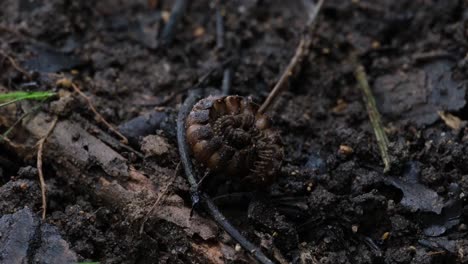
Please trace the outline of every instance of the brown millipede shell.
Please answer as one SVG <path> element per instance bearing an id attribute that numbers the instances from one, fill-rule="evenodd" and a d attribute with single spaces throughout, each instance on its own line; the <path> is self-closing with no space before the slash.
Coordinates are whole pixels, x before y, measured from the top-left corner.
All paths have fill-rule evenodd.
<path id="1" fill-rule="evenodd" d="M 187 142 L 191 149 L 194 158 L 212 171 L 225 173 L 230 176 L 237 176 L 243 181 L 258 185 L 267 185 L 273 182 L 280 168 L 283 157 L 283 147 L 279 133 L 271 127 L 271 120 L 267 115 L 258 113 L 258 105 L 254 103 L 250 99 L 239 96 L 209 96 L 196 103 L 186 120 L 186 132 Z"/>

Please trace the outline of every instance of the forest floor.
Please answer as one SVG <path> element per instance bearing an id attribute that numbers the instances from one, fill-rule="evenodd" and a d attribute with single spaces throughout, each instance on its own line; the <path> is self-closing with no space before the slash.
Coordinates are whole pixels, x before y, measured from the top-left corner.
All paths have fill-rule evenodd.
<path id="1" fill-rule="evenodd" d="M 180 164 L 176 133 L 177 113 L 188 92 L 195 87 L 204 88 L 205 93 L 214 93 L 221 88 L 225 69 L 232 70 L 230 94 L 249 96 L 259 104 L 264 101 L 293 56 L 308 18 L 308 1 L 225 1 L 217 13 L 215 1 L 194 1 L 188 6 L 170 38 L 161 37 L 170 16 L 172 1 L 60 1 L 4 0 L 0 12 L 0 93 L 19 91 L 53 91 L 58 95 L 46 101 L 23 101 L 0 108 L 0 133 L 15 127 L 0 143 L 0 249 L 2 261 L 37 261 L 41 263 L 87 262 L 116 263 L 250 263 L 255 261 L 200 208 L 192 209 L 189 187 Z M 207 190 L 230 221 L 253 243 L 276 263 L 468 263 L 468 154 L 468 107 L 466 103 L 468 72 L 468 2 L 461 0 L 344 1 L 326 0 L 315 22 L 310 49 L 298 75 L 291 78 L 288 87 L 268 112 L 281 135 L 285 150 L 284 159 L 278 178 L 266 191 L 252 197 L 226 193 L 223 187 Z M 364 67 L 388 138 L 389 170 L 385 172 L 380 150 L 354 72 L 357 67 L 353 53 Z M 37 141 L 46 136 L 42 156 L 47 202 L 45 219 L 40 221 L 43 205 L 37 165 Z M 217 14 L 224 20 L 223 46 L 217 38 Z M 130 141 L 124 145 L 113 125 Z M 22 235 L 21 246 L 12 244 L 13 237 Z"/>

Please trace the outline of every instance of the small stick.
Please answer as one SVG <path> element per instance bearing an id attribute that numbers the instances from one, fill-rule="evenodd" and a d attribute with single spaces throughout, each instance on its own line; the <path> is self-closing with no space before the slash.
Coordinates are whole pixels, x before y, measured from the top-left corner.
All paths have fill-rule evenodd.
<path id="1" fill-rule="evenodd" d="M 191 194 L 192 204 L 194 207 L 198 204 L 200 200 L 200 196 L 198 190 L 198 181 L 197 177 L 194 172 L 192 163 L 190 158 L 185 136 L 185 120 L 189 113 L 192 107 L 196 102 L 200 94 L 200 91 L 193 91 L 187 98 L 181 107 L 178 114 L 177 125 L 177 139 L 179 152 L 181 161 L 190 186 L 190 190 Z"/>
<path id="2" fill-rule="evenodd" d="M 159 205 L 162 200 L 166 195 L 168 191 L 170 186 L 172 186 L 174 182 L 177 177 L 177 173 L 179 169 L 180 163 L 181 162 L 179 162 L 176 167 L 175 170 L 173 177 L 171 180 L 165 187 L 160 194 L 155 202 L 145 216 L 140 227 L 139 233 L 142 234 L 144 229 L 144 226 L 148 219 L 150 214 L 152 213 L 155 208 Z"/>
<path id="3" fill-rule="evenodd" d="M 457 58 L 453 55 L 446 51 L 442 50 L 436 50 L 432 51 L 420 53 L 417 53 L 411 56 L 411 59 L 416 62 L 427 61 L 433 60 L 436 59 L 444 59 L 457 60 Z"/>
<path id="4" fill-rule="evenodd" d="M 271 264 L 273 263 L 267 256 L 262 253 L 260 249 L 246 239 L 226 218 L 219 210 L 210 197 L 198 189 L 198 178 L 193 168 L 193 165 L 189 156 L 188 147 L 186 141 L 185 124 L 185 120 L 190 110 L 195 103 L 199 94 L 198 92 L 191 93 L 187 98 L 179 111 L 177 123 L 177 138 L 180 157 L 188 181 L 190 185 L 191 196 L 193 205 L 195 205 L 201 202 L 207 211 L 216 222 L 235 240 L 245 249 L 254 256 L 256 260 L 263 264 Z"/>
<path id="5" fill-rule="evenodd" d="M 356 69 L 354 74 L 359 86 L 362 91 L 363 95 L 363 99 L 366 105 L 367 110 L 376 138 L 380 151 L 381 156 L 384 163 L 384 172 L 388 172 L 391 166 L 388 151 L 388 147 L 389 141 L 383 128 L 380 114 L 377 109 L 375 100 L 370 89 L 366 73 L 364 67 L 360 64 L 358 64 L 357 59 L 353 58 L 357 65 Z"/>
<path id="6" fill-rule="evenodd" d="M 32 80 L 32 78 L 31 74 L 17 64 L 15 60 L 10 56 L 5 53 L 6 52 L 0 51 L 0 55 L 8 59 L 13 68 L 17 70 L 19 72 L 26 76 L 29 80 Z"/>
<path id="7" fill-rule="evenodd" d="M 324 1 L 325 0 L 319 0 L 316 5 L 313 9 L 311 13 L 309 14 L 309 18 L 306 24 L 306 30 L 311 30 L 321 9 L 323 5 Z"/>
<path id="8" fill-rule="evenodd" d="M 210 198 L 205 194 L 201 193 L 202 202 L 206 209 L 217 223 L 218 225 L 222 226 L 225 231 L 247 251 L 254 256 L 257 261 L 263 264 L 273 264 L 274 262 L 269 259 L 260 249 L 245 238 L 226 218 L 219 210 Z"/>
<path id="9" fill-rule="evenodd" d="M 24 98 L 20 98 L 16 99 L 3 103 L 0 104 L 0 108 L 14 103 L 24 100 Z"/>
<path id="10" fill-rule="evenodd" d="M 17 120 L 1 135 L 0 136 L 0 142 L 8 137 L 9 133 L 25 118 L 30 114 L 36 111 L 42 105 L 38 105 L 38 106 L 33 107 L 30 111 L 23 113 L 23 115 Z"/>
<path id="11" fill-rule="evenodd" d="M 221 13 L 221 0 L 216 1 L 216 10 L 215 14 L 216 18 L 216 37 L 217 43 L 216 45 L 218 50 L 223 50 L 225 45 L 224 44 L 224 38 L 225 32 L 224 25 L 224 21 L 223 17 Z M 221 91 L 222 95 L 228 95 L 231 87 L 231 69 L 228 64 L 225 64 L 224 67 L 222 84 Z"/>
<path id="12" fill-rule="evenodd" d="M 282 93 L 287 87 L 287 83 L 292 75 L 297 66 L 302 60 L 304 56 L 307 53 L 309 41 L 305 38 L 301 38 L 301 39 L 298 45 L 294 56 L 286 69 L 282 74 L 279 80 L 264 102 L 261 106 L 258 111 L 260 113 L 265 113 L 268 109 L 271 106 L 281 92 Z"/>
<path id="13" fill-rule="evenodd" d="M 22 148 L 21 147 L 21 145 L 17 144 L 9 139 L 8 137 L 2 137 L 2 141 L 0 141 L 1 144 L 4 141 L 12 147 L 16 149 Z"/>
<path id="14" fill-rule="evenodd" d="M 168 21 L 164 27 L 162 32 L 161 35 L 161 40 L 164 46 L 165 45 L 169 45 L 172 43 L 174 36 L 175 32 L 175 28 L 185 12 L 187 5 L 187 0 L 176 0 L 173 5 L 171 10 L 171 14 Z"/>
<path id="15" fill-rule="evenodd" d="M 216 42 L 217 49 L 221 50 L 222 49 L 224 48 L 224 24 L 223 17 L 221 13 L 221 5 L 220 0 L 218 0 L 216 4 L 216 10 L 215 14 L 216 20 Z"/>
<path id="16" fill-rule="evenodd" d="M 223 73 L 223 77 L 221 91 L 222 95 L 228 95 L 231 88 L 231 71 L 230 67 L 229 67 L 225 69 Z"/>
<path id="17" fill-rule="evenodd" d="M 311 27 L 312 28 L 320 10 L 323 5 L 324 0 L 319 0 L 315 7 L 310 15 L 303 34 L 296 49 L 295 54 L 291 60 L 289 64 L 285 70 L 282 74 L 279 80 L 264 102 L 261 106 L 258 111 L 260 113 L 265 113 L 268 109 L 274 102 L 281 93 L 287 88 L 287 84 L 290 78 L 298 69 L 300 64 L 307 54 L 308 52 L 311 41 L 310 36 Z"/>
<path id="18" fill-rule="evenodd" d="M 124 144 L 128 144 L 128 139 L 115 128 L 102 117 L 102 116 L 96 109 L 88 96 L 84 94 L 81 90 L 76 84 L 72 83 L 71 84 L 71 85 L 75 91 L 76 92 L 86 100 L 88 105 L 91 110 L 95 115 L 96 121 L 101 122 L 106 126 L 113 132 L 121 138 L 121 142 Z"/>
<path id="19" fill-rule="evenodd" d="M 49 136 L 52 132 L 56 125 L 58 120 L 58 117 L 56 116 L 53 121 L 46 134 L 38 141 L 37 146 L 38 144 L 37 161 L 37 166 L 40 183 L 41 192 L 42 200 L 42 219 L 45 219 L 46 215 L 47 204 L 46 193 L 46 184 L 44 178 L 42 167 L 43 161 L 42 163 L 43 147 L 45 142 Z"/>

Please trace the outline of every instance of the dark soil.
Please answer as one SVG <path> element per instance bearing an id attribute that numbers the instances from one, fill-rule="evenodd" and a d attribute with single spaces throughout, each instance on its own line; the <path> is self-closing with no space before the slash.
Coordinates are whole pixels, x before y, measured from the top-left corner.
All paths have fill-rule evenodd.
<path id="1" fill-rule="evenodd" d="M 281 261 L 280 254 L 291 263 L 468 263 L 468 200 L 468 139 L 466 93 L 468 74 L 468 2 L 461 0 L 343 1 L 327 0 L 318 18 L 310 52 L 300 74 L 290 81 L 290 89 L 281 96 L 270 114 L 281 133 L 285 148 L 285 157 L 280 176 L 267 192 L 246 200 L 242 198 L 219 199 L 219 207 L 245 235 L 275 261 Z M 0 88 L 0 92 L 22 90 L 46 91 L 66 91 L 56 84 L 58 72 L 78 83 L 107 121 L 118 125 L 130 135 L 132 128 L 127 121 L 156 109 L 165 116 L 154 117 L 157 130 L 131 134 L 132 147 L 144 152 L 144 159 L 125 149 L 110 146 L 126 158 L 132 166 L 143 171 L 158 186 L 169 183 L 179 161 L 175 136 L 175 115 L 189 89 L 196 85 L 219 90 L 223 76 L 223 66 L 228 62 L 233 72 L 231 94 L 250 96 L 259 104 L 264 100 L 293 56 L 307 17 L 302 1 L 226 1 L 222 10 L 225 20 L 225 46 L 223 51 L 216 48 L 216 22 L 214 1 L 192 1 L 176 30 L 174 40 L 164 45 L 157 41 L 173 1 L 160 1 L 154 9 L 149 9 L 147 1 L 59 1 L 2 0 L 0 14 Z M 103 170 L 91 167 L 73 176 L 55 159 L 54 150 L 49 150 L 44 166 L 48 191 L 48 208 L 46 222 L 55 226 L 81 261 L 99 261 L 103 263 L 204 263 L 209 261 L 193 245 L 193 241 L 221 242 L 229 245 L 219 262 L 254 262 L 240 252 L 233 251 L 236 243 L 220 230 L 213 236 L 198 231 L 192 232 L 167 218 L 148 223 L 143 234 L 138 233 L 141 222 L 103 201 L 89 190 Z M 11 214 L 27 206 L 40 216 L 41 200 L 34 152 L 22 152 L 3 142 L 0 146 L 0 215 Z M 356 67 L 349 58 L 355 52 L 366 69 L 390 142 L 391 170 L 384 174 L 379 149 L 353 72 Z M 65 106 L 49 101 L 40 109 L 47 113 L 59 112 L 62 120 L 90 123 L 113 135 L 105 126 L 95 120 L 84 100 L 75 95 Z M 19 105 L 0 109 L 0 132 L 11 126 L 24 110 Z M 184 199 L 183 204 L 190 208 L 190 196 L 182 172 L 169 190 Z M 32 144 L 36 141 L 28 137 L 24 127 L 18 126 L 11 136 L 11 141 Z M 30 79 L 13 67 L 6 54 L 31 73 Z M 222 195 L 224 188 L 209 191 L 213 195 Z M 159 135 L 140 141 L 138 135 Z M 210 219 L 201 209 L 202 219 Z"/>

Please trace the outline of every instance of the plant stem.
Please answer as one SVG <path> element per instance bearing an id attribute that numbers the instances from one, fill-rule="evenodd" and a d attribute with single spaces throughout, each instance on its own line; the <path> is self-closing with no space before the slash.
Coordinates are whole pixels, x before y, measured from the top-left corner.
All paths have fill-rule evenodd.
<path id="1" fill-rule="evenodd" d="M 366 73 L 364 68 L 361 64 L 357 63 L 355 71 L 355 77 L 361 90 L 363 94 L 363 99 L 366 105 L 367 110 L 376 138 L 380 151 L 381 156 L 384 163 L 384 172 L 388 172 L 391 166 L 388 151 L 388 147 L 389 141 L 383 127 L 380 114 L 378 111 L 374 97 L 370 89 Z M 358 59 L 353 59 L 356 63 Z"/>

